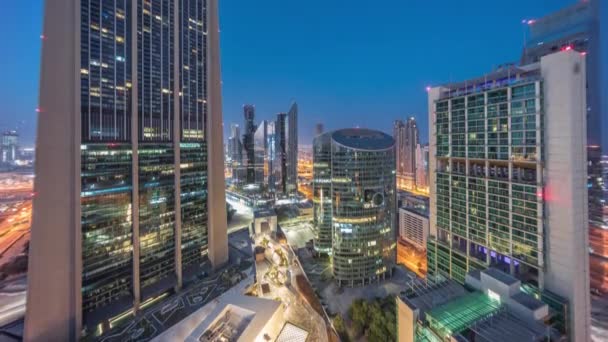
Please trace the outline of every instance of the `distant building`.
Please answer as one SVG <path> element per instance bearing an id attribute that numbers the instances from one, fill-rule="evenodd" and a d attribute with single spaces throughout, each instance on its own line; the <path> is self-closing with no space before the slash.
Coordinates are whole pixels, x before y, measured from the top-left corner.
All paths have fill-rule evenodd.
<path id="1" fill-rule="evenodd" d="M 396 154 L 397 168 L 396 170 L 398 181 L 400 188 L 414 189 L 416 184 L 416 148 L 419 143 L 419 133 L 416 121 L 412 116 L 405 123 L 400 120 L 395 121 L 393 131 L 393 135 L 396 145 Z"/>
<path id="2" fill-rule="evenodd" d="M 232 162 L 240 164 L 242 161 L 242 146 L 240 132 L 240 128 L 238 124 L 231 124 L 231 134 L 229 138 L 228 151 L 229 157 Z"/>
<path id="3" fill-rule="evenodd" d="M 287 113 L 286 158 L 286 193 L 291 194 L 297 194 L 298 188 L 298 173 L 297 175 L 298 167 L 298 108 L 297 103 L 294 102 Z"/>
<path id="4" fill-rule="evenodd" d="M 31 237 L 29 248 L 27 306 L 24 341 L 62 341 L 95 340 L 95 335 L 107 332 L 116 318 L 128 318 L 140 312 L 145 303 L 157 302 L 167 295 L 178 291 L 209 269 L 218 269 L 228 262 L 219 52 L 217 1 L 190 0 L 187 7 L 170 0 L 140 1 L 65 0 L 48 3 L 44 10 L 44 35 L 41 64 L 39 102 L 45 113 L 38 116 L 38 127 Z"/>
<path id="5" fill-rule="evenodd" d="M 424 145 L 418 144 L 416 147 L 416 175 L 415 180 L 417 189 L 422 191 L 426 191 L 429 185 L 428 182 L 428 167 L 429 149 L 428 145 Z"/>
<path id="6" fill-rule="evenodd" d="M 268 180 L 269 165 L 268 152 L 268 135 L 267 137 L 268 121 L 262 120 L 258 126 L 254 135 L 254 161 L 255 183 L 263 185 L 267 184 Z"/>
<path id="7" fill-rule="evenodd" d="M 396 218 L 395 207 L 395 144 L 393 138 L 382 132 L 366 129 L 353 128 L 339 130 L 319 136 L 315 139 L 313 174 L 313 186 L 315 193 L 314 208 L 317 236 L 314 247 L 325 250 L 329 242 L 327 238 L 328 233 L 332 234 L 331 247 L 333 274 L 339 286 L 361 286 L 383 278 L 391 274 L 395 259 L 395 236 L 394 223 Z M 330 151 L 330 161 L 327 165 L 327 151 Z M 328 188 L 326 181 L 331 180 Z M 327 222 L 331 216 L 331 225 Z"/>
<path id="8" fill-rule="evenodd" d="M 586 109 L 586 81 L 585 56 L 572 49 L 541 57 L 540 62 L 523 66 L 506 66 L 478 78 L 429 89 L 430 155 L 431 184 L 430 233 L 427 246 L 429 276 L 449 277 L 463 283 L 468 272 L 492 267 L 500 269 L 536 289 L 538 296 L 558 298 L 570 340 L 587 341 L 590 335 L 590 310 L 587 214 L 587 167 L 585 151 L 587 142 L 585 129 Z"/>
<path id="9" fill-rule="evenodd" d="M 327 254 L 331 254 L 333 237 L 332 220 L 332 200 L 331 185 L 332 181 L 331 166 L 331 138 L 332 132 L 328 132 L 317 136 L 313 139 L 313 182 L 312 180 L 314 209 L 313 218 L 313 226 L 315 231 L 314 248 L 318 253 Z"/>
<path id="10" fill-rule="evenodd" d="M 255 116 L 255 107 L 252 105 L 243 105 L 244 123 L 244 127 L 245 131 L 243 135 L 242 142 L 244 154 L 243 157 L 243 163 L 246 168 L 246 184 L 255 184 L 255 161 L 254 140 L 254 136 L 257 128 L 254 122 Z"/>
<path id="11" fill-rule="evenodd" d="M 287 192 L 287 141 L 288 135 L 287 131 L 288 127 L 287 113 L 278 113 L 275 126 L 275 167 L 273 168 L 276 191 L 284 194 Z"/>
<path id="12" fill-rule="evenodd" d="M 399 208 L 399 237 L 420 249 L 426 249 L 426 244 L 429 233 L 429 217 L 423 212 L 408 208 Z"/>
<path id="13" fill-rule="evenodd" d="M 9 130 L 11 131 L 6 131 L 2 133 L 2 138 L 0 148 L 0 162 L 5 163 L 11 163 L 19 158 L 18 133 L 13 130 Z"/>
<path id="14" fill-rule="evenodd" d="M 314 136 L 317 136 L 323 133 L 324 131 L 324 125 L 321 123 L 317 123 L 315 126 Z"/>

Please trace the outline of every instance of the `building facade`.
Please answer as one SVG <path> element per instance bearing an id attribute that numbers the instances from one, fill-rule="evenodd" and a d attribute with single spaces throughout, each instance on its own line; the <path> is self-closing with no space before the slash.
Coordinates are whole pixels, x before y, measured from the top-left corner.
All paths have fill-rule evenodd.
<path id="1" fill-rule="evenodd" d="M 13 130 L 9 130 L 2 133 L 2 138 L 0 148 L 0 162 L 5 163 L 10 163 L 14 161 L 19 158 L 19 151 L 18 140 L 19 136 L 17 132 Z"/>
<path id="2" fill-rule="evenodd" d="M 393 130 L 393 138 L 395 139 L 396 147 L 397 174 L 398 186 L 405 189 L 414 189 L 416 185 L 416 148 L 419 143 L 419 133 L 415 119 L 411 117 L 405 122 L 398 120 L 395 121 Z"/>
<path id="3" fill-rule="evenodd" d="M 314 245 L 326 251 L 329 242 L 328 233 L 331 228 L 331 251 L 334 277 L 340 286 L 358 286 L 371 283 L 391 274 L 395 259 L 395 236 L 394 223 L 396 218 L 395 211 L 395 169 L 394 139 L 382 132 L 365 129 L 344 129 L 321 135 L 315 139 L 315 158 L 313 186 L 316 198 L 314 210 L 318 234 Z M 331 216 L 331 227 L 328 221 Z"/>
<path id="4" fill-rule="evenodd" d="M 423 192 L 428 192 L 428 169 L 429 153 L 429 149 L 428 145 L 424 145 L 418 144 L 416 147 L 416 175 L 415 179 L 416 185 L 416 189 Z"/>
<path id="5" fill-rule="evenodd" d="M 254 122 L 255 116 L 255 107 L 252 105 L 243 105 L 244 123 L 244 131 L 242 139 L 243 151 L 243 158 L 242 163 L 246 169 L 246 184 L 255 184 L 255 161 L 254 140 L 254 136 L 257 128 Z"/>
<path id="6" fill-rule="evenodd" d="M 298 188 L 298 173 L 297 175 L 298 167 L 298 105 L 294 102 L 287 113 L 286 144 L 286 194 L 297 194 Z"/>
<path id="7" fill-rule="evenodd" d="M 601 176 L 602 170 L 601 161 L 602 147 L 602 121 L 605 116 L 602 112 L 601 101 L 601 46 L 599 8 L 599 1 L 594 0 L 578 2 L 571 6 L 537 20 L 528 21 L 529 36 L 522 54 L 522 63 L 538 62 L 541 57 L 559 50 L 571 49 L 585 54 L 587 70 L 587 91 L 586 95 L 587 109 L 587 144 L 588 178 L 589 228 L 591 236 L 601 233 L 602 225 L 606 224 L 603 217 L 603 194 Z M 606 271 L 608 267 L 608 254 L 596 250 L 591 252 L 591 257 L 595 266 L 591 268 L 592 280 L 592 288 L 598 290 L 608 287 L 608 275 Z"/>
<path id="8" fill-rule="evenodd" d="M 429 275 L 449 277 L 463 283 L 467 272 L 491 266 L 510 274 L 536 290 L 541 297 L 562 298 L 568 303 L 561 303 L 567 323 L 567 333 L 572 340 L 583 341 L 589 339 L 589 267 L 587 249 L 588 241 L 587 232 L 580 226 L 587 223 L 586 136 L 585 55 L 570 50 L 542 57 L 539 63 L 519 67 L 507 66 L 481 78 L 430 89 L 429 96 L 431 195 L 430 235 L 427 246 Z"/>
<path id="9" fill-rule="evenodd" d="M 313 203 L 314 207 L 313 214 L 313 224 L 315 231 L 314 248 L 318 253 L 331 255 L 333 236 L 332 222 L 331 167 L 331 138 L 332 132 L 327 132 L 316 136 L 313 140 L 313 177 L 312 181 L 313 193 Z"/>
<path id="10" fill-rule="evenodd" d="M 113 316 L 136 313 L 142 304 L 166 293 L 180 290 L 184 282 L 198 275 L 207 264 L 217 269 L 228 261 L 227 242 L 219 58 L 217 1 L 188 0 L 182 1 L 132 1 L 70 0 L 46 5 L 43 39 L 38 136 L 34 208 L 30 248 L 25 339 L 73 341 L 106 328 Z"/>
<path id="11" fill-rule="evenodd" d="M 426 249 L 428 234 L 429 236 L 429 220 L 428 215 L 426 215 L 421 211 L 404 207 L 406 208 L 399 208 L 399 237 L 413 245 L 419 249 Z"/>

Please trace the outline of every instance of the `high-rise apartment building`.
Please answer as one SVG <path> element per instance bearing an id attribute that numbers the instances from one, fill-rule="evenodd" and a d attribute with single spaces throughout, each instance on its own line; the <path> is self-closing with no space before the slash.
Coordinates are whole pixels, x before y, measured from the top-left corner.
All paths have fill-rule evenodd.
<path id="1" fill-rule="evenodd" d="M 430 212 L 430 235 L 427 248 L 429 275 L 449 277 L 464 283 L 466 273 L 474 269 L 483 270 L 489 266 L 500 269 L 519 279 L 552 305 L 562 308 L 567 333 L 573 341 L 586 341 L 589 337 L 589 291 L 588 236 L 584 227 L 587 222 L 586 113 L 586 78 L 585 55 L 570 50 L 541 57 L 540 62 L 523 66 L 506 66 L 480 78 L 429 89 L 431 203 Z"/>
<path id="2" fill-rule="evenodd" d="M 416 147 L 419 143 L 419 133 L 415 119 L 411 117 L 405 122 L 398 120 L 395 121 L 393 129 L 393 136 L 396 143 L 397 177 L 400 188 L 401 187 L 412 189 L 416 186 Z"/>
<path id="3" fill-rule="evenodd" d="M 297 175 L 298 167 L 298 105 L 294 102 L 291 106 L 287 114 L 286 144 L 286 193 L 290 194 L 297 193 L 298 189 L 298 173 Z"/>
<path id="4" fill-rule="evenodd" d="M 316 224 L 317 235 L 314 248 L 323 253 L 331 246 L 333 273 L 339 286 L 358 286 L 367 284 L 390 275 L 395 261 L 395 253 L 396 239 L 394 225 L 396 217 L 395 194 L 395 162 L 394 139 L 385 133 L 373 130 L 356 128 L 339 130 L 318 136 L 314 141 L 313 189 L 314 193 L 314 220 Z"/>
<path id="5" fill-rule="evenodd" d="M 40 87 L 40 106 L 34 206 L 29 261 L 27 311 L 25 326 L 25 340 L 74 341 L 96 329 L 105 328 L 112 317 L 137 312 L 141 304 L 169 292 L 178 291 L 186 281 L 200 274 L 202 268 L 209 263 L 216 269 L 228 260 L 224 179 L 217 1 L 189 0 L 129 1 L 68 0 L 46 3 Z"/>
<path id="6" fill-rule="evenodd" d="M 18 140 L 19 136 L 17 132 L 13 130 L 2 132 L 2 136 L 0 148 L 0 162 L 5 163 L 9 163 L 15 161 L 18 157 Z"/>

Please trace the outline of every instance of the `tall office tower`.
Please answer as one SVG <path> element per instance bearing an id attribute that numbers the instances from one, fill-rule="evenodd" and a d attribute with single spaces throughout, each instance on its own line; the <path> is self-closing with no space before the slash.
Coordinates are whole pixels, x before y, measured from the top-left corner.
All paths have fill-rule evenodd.
<path id="1" fill-rule="evenodd" d="M 395 120 L 393 128 L 393 137 L 395 141 L 396 161 L 396 172 L 397 178 L 398 183 L 401 183 L 403 178 L 405 158 L 405 146 L 406 136 L 405 125 L 402 120 Z"/>
<path id="2" fill-rule="evenodd" d="M 227 263 L 228 257 L 224 176 L 217 1 L 187 0 L 132 1 L 66 0 L 46 4 L 40 87 L 40 107 L 33 220 L 30 246 L 25 341 L 74 341 L 95 331 L 103 331 L 113 317 L 137 312 L 142 304 L 169 292 L 180 290 L 184 282 L 200 274 L 199 269 L 208 263 L 215 268 Z"/>
<path id="3" fill-rule="evenodd" d="M 416 121 L 415 121 L 414 117 L 410 117 L 407 121 L 405 125 L 406 137 L 405 143 L 404 164 L 404 174 L 407 181 L 415 185 L 416 179 L 416 147 L 419 143 L 419 133 Z"/>
<path id="4" fill-rule="evenodd" d="M 561 50 L 571 49 L 584 53 L 586 57 L 587 73 L 587 140 L 588 184 L 589 222 L 590 235 L 595 230 L 601 229 L 603 223 L 602 202 L 603 196 L 601 180 L 602 168 L 600 164 L 601 152 L 601 131 L 602 121 L 601 94 L 601 51 L 599 7 L 599 1 L 580 1 L 569 7 L 537 20 L 529 21 L 529 36 L 522 54 L 522 63 L 537 62 L 543 56 Z M 599 266 L 591 269 L 594 287 L 601 288 L 608 277 L 605 270 L 608 269 L 607 255 L 602 255 L 597 251 L 591 253 L 591 258 L 597 261 Z"/>
<path id="5" fill-rule="evenodd" d="M 316 136 L 323 134 L 324 130 L 324 126 L 323 123 L 318 123 L 315 125 L 315 129 L 314 134 Z"/>
<path id="6" fill-rule="evenodd" d="M 254 135 L 254 161 L 255 183 L 258 184 L 267 184 L 268 178 L 268 157 L 267 124 L 267 120 L 262 120 L 258 126 Z"/>
<path id="7" fill-rule="evenodd" d="M 298 173 L 297 175 L 298 168 L 298 108 L 297 103 L 294 102 L 287 113 L 286 148 L 286 169 L 287 173 L 286 178 L 286 193 L 290 194 L 298 192 Z"/>
<path id="8" fill-rule="evenodd" d="M 276 188 L 278 192 L 285 193 L 287 192 L 287 139 L 288 135 L 287 130 L 287 125 L 288 121 L 286 113 L 278 113 L 275 125 L 275 149 L 276 155 L 275 162 L 276 166 L 274 168 L 276 184 Z"/>
<path id="9" fill-rule="evenodd" d="M 242 158 L 242 145 L 240 139 L 240 128 L 238 124 L 231 124 L 231 135 L 229 139 L 232 139 L 231 147 L 229 153 L 231 157 L 232 161 L 240 163 Z"/>
<path id="10" fill-rule="evenodd" d="M 10 130 L 2 133 L 2 138 L 0 148 L 0 161 L 3 163 L 9 163 L 15 161 L 18 157 L 18 134 L 15 130 Z"/>
<path id="11" fill-rule="evenodd" d="M 545 300 L 561 308 L 566 322 L 566 331 L 574 341 L 586 341 L 589 337 L 589 287 L 588 238 L 586 230 L 580 228 L 587 224 L 586 167 L 586 97 L 585 56 L 572 50 L 543 56 L 538 63 L 518 67 L 506 66 L 480 78 L 434 88 L 429 91 L 430 153 L 431 186 L 430 193 L 430 236 L 427 247 L 429 275 L 450 277 L 462 283 L 467 272 L 474 269 L 498 268 L 518 278 Z"/>
<path id="12" fill-rule="evenodd" d="M 395 163 L 394 138 L 384 133 L 372 130 L 354 128 L 356 129 L 344 129 L 321 135 L 315 139 L 315 159 L 320 165 L 313 168 L 315 195 L 319 200 L 314 202 L 315 222 L 321 225 L 316 227 L 319 232 L 314 245 L 324 249 L 331 243 L 331 253 L 333 257 L 333 274 L 340 286 L 358 286 L 368 284 L 391 274 L 395 259 L 396 238 L 394 225 L 396 218 L 395 195 Z M 331 240 L 326 236 L 329 231 L 333 234 Z"/>
<path id="13" fill-rule="evenodd" d="M 265 159 L 267 160 L 267 181 L 268 189 L 273 192 L 276 190 L 276 180 L 275 176 L 276 160 L 276 121 L 268 121 L 267 123 L 266 144 L 267 146 Z"/>
<path id="14" fill-rule="evenodd" d="M 251 184 L 255 183 L 255 162 L 254 141 L 254 137 L 257 126 L 254 123 L 255 111 L 255 107 L 252 105 L 244 105 L 243 109 L 244 115 L 244 127 L 245 131 L 243 135 L 242 141 L 244 154 L 243 158 L 243 162 L 246 166 L 246 183 Z"/>
<path id="15" fill-rule="evenodd" d="M 416 163 L 415 171 L 416 175 L 415 180 L 416 184 L 416 188 L 423 191 L 428 188 L 428 145 L 424 145 L 417 144 L 416 149 L 415 157 Z"/>
<path id="16" fill-rule="evenodd" d="M 395 120 L 393 135 L 396 143 L 397 175 L 400 186 L 412 189 L 415 187 L 416 183 L 415 179 L 416 175 L 416 147 L 419 142 L 419 134 L 415 118 L 411 117 L 405 123 L 400 120 Z"/>
<path id="17" fill-rule="evenodd" d="M 313 191 L 313 225 L 315 234 L 314 247 L 318 253 L 331 255 L 333 230 L 332 229 L 332 220 L 331 175 L 331 138 L 332 132 L 328 132 L 316 136 L 313 140 L 313 179 L 312 183 Z"/>

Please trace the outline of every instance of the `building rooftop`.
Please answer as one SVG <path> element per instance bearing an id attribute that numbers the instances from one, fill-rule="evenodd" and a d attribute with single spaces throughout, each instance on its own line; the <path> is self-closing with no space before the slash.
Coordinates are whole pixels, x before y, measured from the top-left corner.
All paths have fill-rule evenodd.
<path id="1" fill-rule="evenodd" d="M 295 325 L 288 322 L 283 327 L 278 337 L 277 338 L 276 342 L 304 342 L 308 339 L 309 332 Z"/>
<path id="2" fill-rule="evenodd" d="M 492 342 L 510 342 L 515 341 L 522 342 L 545 341 L 548 333 L 553 336 L 555 341 L 559 340 L 557 333 L 549 329 L 541 323 L 534 321 L 525 321 L 515 316 L 507 310 L 501 310 L 492 316 L 479 321 L 469 328 L 475 335 L 475 341 Z"/>
<path id="3" fill-rule="evenodd" d="M 362 128 L 349 128 L 335 131 L 332 134 L 332 139 L 336 142 L 346 147 L 361 150 L 383 150 L 388 149 L 394 146 L 394 139 L 389 135 L 379 131 Z"/>
<path id="4" fill-rule="evenodd" d="M 521 292 L 516 294 L 511 297 L 513 300 L 531 310 L 536 310 L 546 305 L 545 303 L 523 292 Z"/>
<path id="5" fill-rule="evenodd" d="M 277 215 L 274 209 L 261 209 L 259 210 L 255 210 L 254 213 L 254 217 L 257 218 L 268 217 L 277 216 Z"/>
<path id="6" fill-rule="evenodd" d="M 501 282 L 507 285 L 511 285 L 515 284 L 519 282 L 519 280 L 515 278 L 508 274 L 494 268 L 489 268 L 480 272 L 486 274 L 489 276 L 500 281 Z"/>
<path id="7" fill-rule="evenodd" d="M 497 312 L 501 307 L 500 302 L 492 299 L 480 292 L 474 292 L 453 300 L 426 313 L 427 319 L 432 328 L 443 336 L 450 336 L 454 334 L 459 333 L 466 329 L 472 324 Z"/>
<path id="8" fill-rule="evenodd" d="M 231 341 L 253 341 L 264 332 L 270 323 L 273 327 L 275 322 L 270 322 L 275 314 L 281 308 L 281 303 L 277 301 L 242 295 L 236 290 L 231 290 L 198 310 L 158 336 L 152 341 L 203 341 L 208 342 Z M 268 335 L 275 336 L 275 332 L 267 331 Z"/>

